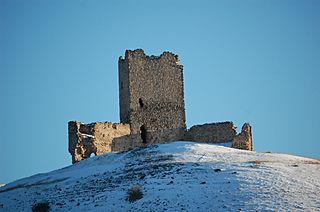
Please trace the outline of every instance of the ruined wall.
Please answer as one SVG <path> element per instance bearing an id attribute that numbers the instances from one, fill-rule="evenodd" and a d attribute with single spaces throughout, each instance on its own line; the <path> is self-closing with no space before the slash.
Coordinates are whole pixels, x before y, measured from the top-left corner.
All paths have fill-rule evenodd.
<path id="1" fill-rule="evenodd" d="M 125 58 L 119 57 L 119 74 L 120 118 L 121 122 L 130 124 L 132 134 L 145 134 L 144 143 L 155 143 L 164 142 L 168 136 L 161 137 L 161 134 L 166 134 L 165 132 L 172 129 L 177 129 L 176 132 L 182 132 L 186 129 L 185 120 L 184 92 L 183 77 L 183 66 L 179 64 L 178 56 L 166 51 L 158 57 L 145 55 L 143 50 L 139 49 L 133 51 L 127 50 L 125 54 Z M 177 139 L 183 137 L 183 134 L 179 134 L 175 133 L 175 137 L 169 139 Z"/>
<path id="2" fill-rule="evenodd" d="M 84 124 L 80 122 L 72 121 L 68 123 L 69 137 L 69 152 L 72 156 L 72 163 L 74 163 L 89 157 L 93 153 L 96 155 L 98 155 L 113 151 L 112 146 L 113 139 L 116 138 L 123 137 L 130 134 L 130 126 L 127 124 L 116 124 L 109 122 L 97 122 L 89 124 Z"/>
<path id="3" fill-rule="evenodd" d="M 249 123 L 245 123 L 242 128 L 241 132 L 238 135 L 236 132 L 236 126 L 231 122 L 222 122 L 218 123 L 214 123 L 201 125 L 196 125 L 190 128 L 186 133 L 185 140 L 197 142 L 221 143 L 224 142 L 232 142 L 232 148 L 234 148 L 253 151 L 253 147 L 252 128 Z"/>
<path id="4" fill-rule="evenodd" d="M 236 135 L 236 129 L 235 125 L 231 122 L 222 122 L 218 123 L 215 123 L 199 125 L 196 125 L 192 127 L 186 132 L 186 136 L 185 139 L 188 140 L 198 142 L 209 142 L 213 143 L 230 142 L 233 140 Z"/>
<path id="5" fill-rule="evenodd" d="M 252 138 L 251 127 L 248 123 L 244 125 L 240 134 L 236 135 L 236 128 L 232 122 L 228 122 L 214 123 L 194 126 L 186 131 L 185 116 L 184 89 L 183 74 L 183 66 L 179 64 L 178 56 L 169 52 L 165 52 L 159 56 L 147 56 L 141 48 L 133 51 L 127 50 L 124 58 L 120 57 L 118 62 L 119 84 L 119 92 L 120 120 L 121 124 L 114 124 L 110 122 L 98 122 L 89 124 L 73 121 L 68 123 L 69 137 L 69 151 L 72 156 L 72 162 L 74 163 L 89 157 L 93 153 L 97 155 L 113 151 L 125 151 L 133 148 L 146 146 L 149 144 L 157 144 L 172 141 L 186 140 L 198 142 L 207 142 L 216 143 L 232 141 L 232 147 L 242 149 L 252 150 Z"/>
<path id="6" fill-rule="evenodd" d="M 147 143 L 142 141 L 141 135 L 140 133 L 136 134 L 133 134 L 116 138 L 113 139 L 112 146 L 112 151 L 126 151 L 130 149 L 132 149 L 136 147 L 144 147 L 148 145 L 153 144 L 166 143 L 170 141 L 174 141 L 183 140 L 183 135 L 184 137 L 185 130 L 181 129 L 168 129 L 168 130 L 153 132 L 151 133 L 147 132 L 146 136 L 148 141 Z"/>
<path id="7" fill-rule="evenodd" d="M 232 146 L 234 148 L 246 150 L 248 150 L 252 151 L 253 149 L 253 143 L 252 132 L 252 128 L 250 124 L 249 123 L 245 123 L 242 128 L 241 133 L 239 134 L 233 139 Z"/>
<path id="8" fill-rule="evenodd" d="M 125 151 L 138 147 L 143 147 L 147 145 L 143 143 L 141 138 L 140 135 L 141 134 L 130 134 L 132 135 L 121 136 L 123 137 L 114 138 L 112 144 L 112 151 Z"/>
<path id="9" fill-rule="evenodd" d="M 144 142 L 141 133 L 131 134 L 130 128 L 130 124 L 116 124 L 109 122 L 99 122 L 88 124 L 84 124 L 80 122 L 72 121 L 68 123 L 69 135 L 69 151 L 72 156 L 72 163 L 74 163 L 87 158 L 93 153 L 97 155 L 115 151 L 126 151 L 138 147 L 144 147 L 150 144 L 154 144 L 165 143 L 171 141 L 185 140 L 197 142 L 219 143 L 226 142 L 232 142 L 232 147 L 235 148 L 247 150 L 252 150 L 252 134 L 251 126 L 247 123 L 243 125 L 241 133 L 237 135 L 235 130 L 236 128 L 232 122 L 225 122 L 200 125 L 196 125 L 192 127 L 187 131 L 181 128 L 175 129 L 170 129 L 154 132 L 147 132 L 146 135 L 148 142 Z"/>

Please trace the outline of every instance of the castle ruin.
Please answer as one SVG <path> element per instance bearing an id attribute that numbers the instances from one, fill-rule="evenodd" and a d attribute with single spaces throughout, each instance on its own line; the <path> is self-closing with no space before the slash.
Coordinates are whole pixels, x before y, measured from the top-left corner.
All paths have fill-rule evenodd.
<path id="1" fill-rule="evenodd" d="M 188 131 L 186 125 L 184 95 L 183 67 L 179 62 L 178 56 L 170 52 L 165 52 L 159 56 L 147 56 L 141 48 L 133 51 L 127 50 L 124 58 L 120 57 L 118 62 L 119 84 L 120 123 L 102 122 L 98 122 L 87 124 L 75 121 L 68 122 L 69 142 L 69 151 L 72 156 L 72 163 L 88 158 L 92 154 L 98 155 L 115 151 L 125 151 L 137 147 L 142 147 L 151 144 L 157 144 L 180 140 L 215 143 L 232 142 L 232 147 L 240 149 L 252 150 L 252 139 L 251 126 L 247 123 L 243 126 L 241 134 L 237 135 L 236 128 L 232 122 L 224 122 L 192 126 Z"/>

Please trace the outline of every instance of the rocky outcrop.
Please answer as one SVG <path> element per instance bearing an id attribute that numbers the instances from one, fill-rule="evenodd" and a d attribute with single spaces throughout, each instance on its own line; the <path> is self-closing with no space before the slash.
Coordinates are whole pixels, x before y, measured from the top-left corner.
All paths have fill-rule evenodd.
<path id="1" fill-rule="evenodd" d="M 252 128 L 250 124 L 249 123 L 245 123 L 242 128 L 241 133 L 234 137 L 233 141 L 232 142 L 232 147 L 235 148 L 239 149 L 248 150 L 252 151 L 253 149 L 253 143 L 252 132 Z"/>

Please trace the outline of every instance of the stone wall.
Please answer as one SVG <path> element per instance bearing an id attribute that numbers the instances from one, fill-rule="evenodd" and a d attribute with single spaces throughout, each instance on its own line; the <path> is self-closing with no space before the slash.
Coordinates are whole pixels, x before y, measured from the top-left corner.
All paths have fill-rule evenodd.
<path id="1" fill-rule="evenodd" d="M 200 125 L 196 125 L 190 128 L 188 131 L 180 128 L 174 129 L 170 129 L 159 131 L 148 131 L 143 137 L 142 133 L 131 134 L 130 128 L 129 124 L 116 124 L 109 122 L 99 122 L 88 124 L 84 124 L 80 122 L 72 121 L 68 123 L 69 133 L 69 151 L 72 156 L 72 163 L 74 163 L 87 158 L 92 154 L 98 155 L 115 151 L 126 151 L 138 147 L 144 147 L 150 144 L 156 144 L 182 140 L 198 142 L 219 143 L 228 142 L 232 142 L 232 147 L 235 148 L 247 150 L 252 150 L 252 137 L 251 126 L 247 123 L 243 125 L 241 133 L 237 135 L 235 125 L 231 122 L 223 122 Z M 145 137 L 148 142 L 144 142 L 144 137 Z"/>
<path id="2" fill-rule="evenodd" d="M 113 151 L 112 148 L 112 144 L 114 139 L 119 137 L 123 137 L 130 134 L 130 126 L 127 124 L 116 124 L 109 122 L 97 122 L 89 124 L 84 124 L 80 122 L 72 121 L 68 123 L 69 137 L 69 152 L 72 156 L 72 163 L 74 163 L 89 157 L 92 153 L 98 155 Z"/>
<path id="3" fill-rule="evenodd" d="M 126 151 L 133 148 L 138 147 L 143 147 L 152 144 L 164 143 L 169 141 L 182 140 L 184 135 L 184 130 L 179 128 L 160 131 L 154 131 L 146 133 L 146 137 L 149 142 L 147 143 L 143 142 L 142 135 L 141 133 L 131 134 L 130 128 L 129 124 L 116 124 L 109 122 L 98 122 L 87 124 L 75 121 L 68 122 L 69 136 L 69 152 L 72 156 L 72 163 L 74 163 L 84 159 L 89 158 L 92 153 L 98 155 L 110 152 L 117 151 Z"/>
<path id="4" fill-rule="evenodd" d="M 114 138 L 112 144 L 112 151 L 125 151 L 138 147 L 143 147 L 147 145 L 142 142 L 142 140 L 140 134 L 130 134 L 132 135 L 121 136 L 123 137 Z"/>
<path id="5" fill-rule="evenodd" d="M 158 57 L 145 55 L 144 50 L 138 49 L 133 51 L 127 50 L 125 54 L 125 58 L 119 57 L 119 74 L 120 118 L 121 122 L 130 124 L 132 134 L 140 134 L 144 130 L 146 134 L 159 135 L 152 138 L 155 140 L 150 140 L 148 135 L 146 141 L 147 143 L 162 142 L 167 139 L 160 137 L 158 132 L 174 129 L 180 129 L 177 131 L 182 132 L 186 129 L 185 118 L 184 93 L 183 72 L 183 66 L 179 64 L 178 56 L 166 51 Z"/>
<path id="6" fill-rule="evenodd" d="M 127 50 L 124 58 L 120 57 L 118 62 L 119 86 L 120 124 L 114 124 L 110 122 L 99 122 L 88 124 L 84 124 L 80 122 L 72 121 L 68 123 L 69 137 L 69 151 L 72 156 L 72 162 L 74 163 L 89 157 L 93 153 L 96 155 L 114 151 L 125 151 L 137 147 L 141 147 L 153 144 L 165 143 L 171 141 L 186 140 L 198 142 L 209 142 L 213 143 L 232 142 L 233 148 L 252 150 L 252 138 L 251 127 L 248 123 L 244 125 L 240 134 L 236 135 L 236 128 L 232 122 L 227 122 L 215 123 L 193 126 L 187 131 L 185 121 L 184 84 L 183 77 L 183 67 L 179 62 L 178 56 L 169 52 L 165 52 L 159 56 L 147 56 L 141 48 L 133 51 Z"/>
<path id="7" fill-rule="evenodd" d="M 148 132 L 146 136 L 147 136 L 148 143 L 143 142 L 143 140 L 141 134 L 133 134 L 125 136 L 114 138 L 112 144 L 112 151 L 125 151 L 138 147 L 144 147 L 151 144 L 155 144 L 166 143 L 172 141 L 176 141 L 183 140 L 183 138 L 185 131 L 181 129 L 172 129 L 168 130 L 155 132 Z"/>
<path id="8" fill-rule="evenodd" d="M 186 136 L 185 139 L 190 141 L 201 142 L 219 143 L 226 142 L 231 142 L 234 138 L 236 135 L 236 129 L 235 125 L 231 122 L 222 122 L 218 123 L 213 123 L 200 125 L 196 125 L 192 127 L 186 132 Z"/>
<path id="9" fill-rule="evenodd" d="M 249 123 L 245 123 L 242 128 L 241 132 L 238 135 L 236 132 L 236 126 L 231 122 L 222 122 L 218 123 L 214 123 L 201 125 L 196 125 L 190 128 L 186 133 L 185 140 L 197 142 L 219 143 L 228 142 L 232 142 L 231 148 L 234 148 L 253 151 L 253 147 L 252 128 Z"/>
<path id="10" fill-rule="evenodd" d="M 249 123 L 245 123 L 242 128 L 241 133 L 239 134 L 233 139 L 232 146 L 234 148 L 246 150 L 248 150 L 252 151 L 253 149 L 253 143 L 252 132 L 252 128 Z"/>

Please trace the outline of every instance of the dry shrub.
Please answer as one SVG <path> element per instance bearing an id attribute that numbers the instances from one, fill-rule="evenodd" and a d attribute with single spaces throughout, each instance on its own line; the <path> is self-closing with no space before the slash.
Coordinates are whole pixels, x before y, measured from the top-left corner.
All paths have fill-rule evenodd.
<path id="1" fill-rule="evenodd" d="M 32 210 L 34 212 L 45 212 L 49 211 L 49 203 L 47 202 L 39 202 L 41 203 L 37 203 L 33 205 Z"/>
<path id="2" fill-rule="evenodd" d="M 143 198 L 143 194 L 141 190 L 141 186 L 139 185 L 134 185 L 133 187 L 128 190 L 127 194 L 128 196 L 127 195 L 127 200 L 131 203 L 140 199 Z"/>

